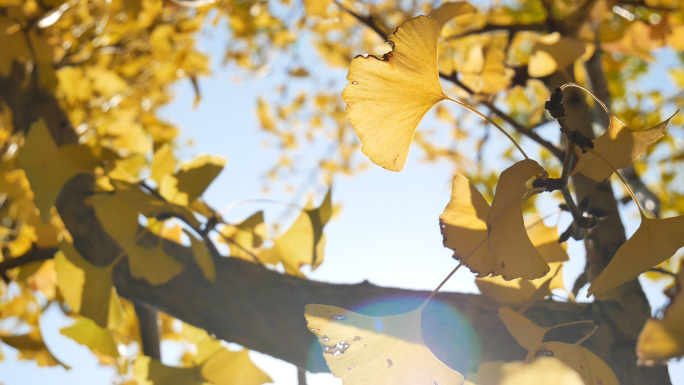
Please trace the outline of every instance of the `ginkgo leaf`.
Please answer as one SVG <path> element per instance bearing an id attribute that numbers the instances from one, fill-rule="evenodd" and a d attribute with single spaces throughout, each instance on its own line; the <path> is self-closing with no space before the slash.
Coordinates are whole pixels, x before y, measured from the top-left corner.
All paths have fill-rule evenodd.
<path id="1" fill-rule="evenodd" d="M 684 216 L 660 219 L 648 218 L 642 212 L 640 225 L 637 230 L 618 250 L 608 265 L 592 283 L 588 290 L 587 296 L 604 294 L 609 290 L 638 277 L 642 273 L 670 258 L 679 248 L 684 247 Z"/>
<path id="2" fill-rule="evenodd" d="M 541 327 L 534 323 L 524 316 L 510 308 L 506 307 L 499 307 L 498 316 L 504 324 L 509 332 L 520 345 L 529 351 L 535 351 L 542 344 L 543 338 L 549 328 Z"/>
<path id="3" fill-rule="evenodd" d="M 542 77 L 550 75 L 557 71 L 565 71 L 567 67 L 584 54 L 585 50 L 585 43 L 576 38 L 563 36 L 558 32 L 554 32 L 538 39 L 537 43 L 534 45 L 528 66 L 528 72 L 531 77 Z"/>
<path id="4" fill-rule="evenodd" d="M 87 318 L 82 317 L 77 319 L 73 325 L 60 329 L 60 334 L 72 339 L 78 343 L 86 346 L 90 349 L 97 352 L 114 358 L 119 357 L 119 352 L 116 345 L 113 332 L 105 328 L 100 327 L 94 322 Z"/>
<path id="5" fill-rule="evenodd" d="M 579 374 L 560 360 L 554 357 L 541 357 L 530 363 L 518 362 L 505 363 L 501 368 L 499 380 L 495 383 L 477 383 L 477 385 L 546 385 L 550 384 L 559 385 L 589 385 L 590 383 L 584 382 Z"/>
<path id="6" fill-rule="evenodd" d="M 18 350 L 19 352 L 18 359 L 34 360 L 39 367 L 60 365 L 69 370 L 69 366 L 63 363 L 53 356 L 43 339 L 40 328 L 37 325 L 32 331 L 26 334 L 13 336 L 4 336 L 0 335 L 0 340 L 4 343 Z"/>
<path id="7" fill-rule="evenodd" d="M 519 278 L 507 281 L 499 276 L 477 278 L 476 283 L 482 294 L 504 305 L 517 305 L 521 304 L 530 298 L 543 286 L 544 293 L 538 293 L 542 298 L 551 294 L 551 290 L 558 288 L 565 289 L 562 277 L 562 268 L 563 262 L 569 259 L 564 245 L 558 242 L 559 237 L 556 228 L 547 227 L 538 215 L 533 215 L 525 220 L 525 226 L 530 239 L 541 255 L 550 267 L 550 272 L 543 277 L 533 280 Z M 549 285 L 544 285 L 550 279 Z"/>
<path id="8" fill-rule="evenodd" d="M 93 197 L 95 211 L 106 232 L 119 243 L 128 256 L 128 261 L 132 276 L 136 278 L 143 278 L 154 285 L 165 283 L 182 271 L 183 265 L 164 251 L 160 242 L 156 247 L 146 247 L 138 245 L 138 218 L 141 213 L 141 209 L 150 210 L 145 201 L 131 201 L 131 198 L 140 195 L 133 190 L 117 190 L 112 194 L 98 194 Z"/>
<path id="9" fill-rule="evenodd" d="M 251 360 L 247 348 L 237 352 L 226 349 L 219 341 L 207 337 L 197 342 L 197 355 L 195 359 L 195 364 L 201 367 L 200 372 L 202 376 L 206 381 L 216 385 L 258 385 L 273 382 L 271 378 L 254 364 Z"/>
<path id="10" fill-rule="evenodd" d="M 306 306 L 305 315 L 308 327 L 317 337 L 323 348 L 323 355 L 333 375 L 341 379 L 345 385 L 360 383 L 379 385 L 448 384 L 461 385 L 464 381 L 463 376 L 450 368 L 437 359 L 425 344 L 422 336 L 421 323 L 422 307 L 404 314 L 380 317 L 365 316 L 348 310 L 332 306 L 311 304 Z"/>
<path id="11" fill-rule="evenodd" d="M 269 249 L 263 250 L 259 256 L 259 260 L 264 263 L 275 264 L 282 262 L 287 274 L 303 277 L 300 268 L 305 265 L 311 265 L 313 270 L 322 263 L 325 243 L 325 237 L 323 233 L 323 228 L 332 216 L 331 190 L 329 190 L 320 206 L 314 209 L 305 209 L 286 232 L 274 241 L 274 246 Z"/>
<path id="12" fill-rule="evenodd" d="M 506 67 L 505 63 L 506 57 L 504 51 L 496 47 L 483 47 L 480 45 L 476 45 L 469 50 L 467 63 L 460 69 L 463 84 L 469 87 L 474 93 L 491 95 L 507 88 L 510 84 L 511 80 L 515 74 L 514 70 Z"/>
<path id="13" fill-rule="evenodd" d="M 270 132 L 276 132 L 275 120 L 271 111 L 271 108 L 267 101 L 262 97 L 259 97 L 257 101 L 257 112 L 259 120 L 263 129 Z M 312 1 L 315 3 L 322 3 L 325 1 Z"/>
<path id="14" fill-rule="evenodd" d="M 174 154 L 169 144 L 165 144 L 156 150 L 150 167 L 151 171 L 150 178 L 160 184 L 164 176 L 173 173 L 177 164 Z"/>
<path id="15" fill-rule="evenodd" d="M 601 135 L 593 140 L 594 149 L 585 153 L 580 149 L 575 149 L 578 160 L 570 175 L 580 173 L 598 182 L 602 181 L 611 176 L 615 170 L 629 166 L 646 152 L 647 148 L 663 137 L 665 128 L 674 115 L 666 120 L 648 129 L 640 131 L 633 130 L 624 124 L 608 111 L 610 115 L 610 123 L 608 129 Z"/>
<path id="16" fill-rule="evenodd" d="M 545 174 L 544 170 L 535 160 L 525 159 L 504 170 L 501 174 L 487 219 L 487 227 L 489 234 L 487 241 L 488 250 L 496 256 L 501 268 L 503 279 L 523 278 L 528 279 L 534 279 L 542 277 L 549 272 L 549 267 L 531 241 L 525 228 L 522 213 L 522 200 L 527 191 L 526 183 L 532 176 Z"/>
<path id="17" fill-rule="evenodd" d="M 268 229 L 264 221 L 263 211 L 259 211 L 246 219 L 237 225 L 227 226 L 221 232 L 225 238 L 232 239 L 232 242 L 228 242 L 230 250 L 230 256 L 240 258 L 254 262 L 254 256 L 258 254 L 258 250 L 264 240 L 268 235 Z M 224 238 L 219 238 L 219 241 L 224 241 Z"/>
<path id="18" fill-rule="evenodd" d="M 93 265 L 84 259 L 71 243 L 62 240 L 60 244 L 60 251 L 55 256 L 55 267 L 58 279 L 57 283 L 64 300 L 74 312 L 91 319 L 99 326 L 104 328 L 109 327 L 115 328 L 123 321 L 123 310 L 115 289 L 112 285 L 112 266 L 100 267 Z"/>
<path id="19" fill-rule="evenodd" d="M 324 244 L 325 240 L 324 238 L 323 229 L 331 218 L 333 213 L 332 200 L 332 186 L 330 186 L 320 206 L 313 209 L 305 209 L 305 211 L 308 215 L 311 221 L 313 232 L 314 245 L 313 256 L 312 269 L 317 268 L 323 261 L 323 255 L 322 250 L 318 250 L 320 244 Z"/>
<path id="20" fill-rule="evenodd" d="M 436 18 L 439 22 L 439 26 L 440 30 L 443 25 L 456 17 L 464 15 L 468 15 L 474 13 L 476 10 L 469 2 L 465 1 L 458 1 L 454 2 L 445 2 L 441 4 L 438 8 L 432 10 L 428 16 Z"/>
<path id="21" fill-rule="evenodd" d="M 511 280 L 505 280 L 500 276 L 477 278 L 475 282 L 481 293 L 503 305 L 514 306 L 523 304 L 536 294 L 542 298 L 551 295 L 551 291 L 555 289 L 565 289 L 562 277 L 563 262 L 549 262 L 550 270 L 548 274 L 541 278 L 530 280 L 519 278 Z"/>
<path id="22" fill-rule="evenodd" d="M 172 367 L 164 365 L 158 360 L 145 356 L 139 356 L 133 363 L 133 374 L 138 384 L 143 385 L 202 385 L 205 381 L 201 375 L 199 367 L 185 368 Z"/>
<path id="23" fill-rule="evenodd" d="M 684 318 L 684 296 L 681 292 L 682 284 L 684 280 L 684 269 L 680 269 L 677 278 L 678 290 L 665 311 L 662 319 L 648 319 L 638 337 L 636 349 L 638 359 L 643 363 L 648 365 L 655 362 L 662 362 L 669 359 L 684 356 Z"/>
<path id="24" fill-rule="evenodd" d="M 59 150 L 45 122 L 41 119 L 32 124 L 28 134 L 25 138 L 25 143 L 19 152 L 18 160 L 20 165 L 24 170 L 34 193 L 35 206 L 40 210 L 40 215 L 43 222 L 48 223 L 51 214 L 50 210 L 57 198 L 63 185 L 78 173 L 78 169 L 65 158 Z"/>
<path id="25" fill-rule="evenodd" d="M 373 163 L 392 171 L 402 171 L 406 162 L 410 145 L 420 120 L 435 104 L 446 98 L 440 83 L 437 65 L 437 45 L 440 27 L 438 19 L 425 16 L 419 16 L 402 23 L 388 41 L 393 45 L 393 50 L 383 56 L 382 60 L 372 56 L 358 56 L 352 61 L 347 78 L 349 82 L 342 94 L 342 98 L 346 103 L 350 121 L 362 143 L 362 151 Z"/>
<path id="26" fill-rule="evenodd" d="M 162 179 L 159 189 L 160 194 L 170 202 L 183 206 L 187 206 L 204 193 L 206 189 L 218 175 L 222 170 L 227 160 L 219 156 L 211 155 L 201 155 L 191 161 L 182 163 L 179 171 L 173 175 L 167 175 Z"/>
<path id="27" fill-rule="evenodd" d="M 555 357 L 576 371 L 581 377 L 585 384 L 619 385 L 617 378 L 612 370 L 603 360 L 587 349 L 577 344 L 571 344 L 554 341 L 542 343 L 537 349 L 528 353 L 527 360 L 529 363 L 539 357 Z"/>
<path id="28" fill-rule="evenodd" d="M 528 237 L 522 217 L 522 197 L 527 190 L 525 184 L 528 175 L 536 175 L 544 171 L 534 160 L 525 160 L 515 164 L 501 174 L 494 201 L 497 205 L 499 213 L 493 212 L 497 219 L 493 218 L 492 210 L 478 190 L 465 177 L 457 176 L 453 179 L 451 200 L 440 217 L 440 225 L 445 246 L 454 250 L 454 257 L 481 277 L 489 275 L 500 276 L 507 280 L 518 278 L 533 279 L 543 277 L 551 270 Z M 499 238 L 498 242 L 508 242 L 500 247 L 488 247 L 492 242 L 492 233 Z M 495 226 L 488 226 L 489 221 L 503 220 Z M 514 236 L 506 234 L 506 230 L 521 238 L 510 240 Z M 488 228 L 492 229 L 488 237 Z"/>
<path id="29" fill-rule="evenodd" d="M 200 240 L 189 234 L 188 235 L 189 239 L 190 237 L 191 247 L 196 261 L 202 271 L 205 278 L 212 282 L 216 281 L 216 270 L 214 261 L 204 241 L 205 240 Z"/>

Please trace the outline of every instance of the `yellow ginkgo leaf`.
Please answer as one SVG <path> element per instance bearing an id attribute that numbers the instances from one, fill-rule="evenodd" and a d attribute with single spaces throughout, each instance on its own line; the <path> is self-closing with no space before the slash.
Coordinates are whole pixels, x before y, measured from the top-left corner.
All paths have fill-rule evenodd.
<path id="1" fill-rule="evenodd" d="M 476 279 L 476 284 L 481 293 L 503 305 L 514 306 L 522 304 L 536 294 L 542 298 L 551 294 L 552 289 L 565 289 L 562 277 L 562 262 L 549 262 L 550 270 L 548 274 L 541 278 L 530 280 L 519 278 L 507 281 L 500 276 L 485 277 Z"/>
<path id="2" fill-rule="evenodd" d="M 333 375 L 341 379 L 344 385 L 362 383 L 379 385 L 450 384 L 459 385 L 464 382 L 463 376 L 450 368 L 437 359 L 425 344 L 422 336 L 421 323 L 422 307 L 404 314 L 380 317 L 365 316 L 339 307 L 311 304 L 306 306 L 305 315 L 308 327 L 317 337 L 323 348 L 323 355 Z"/>
<path id="3" fill-rule="evenodd" d="M 176 167 L 177 163 L 170 145 L 167 143 L 156 150 L 150 167 L 151 171 L 150 178 L 160 184 L 164 176 L 173 173 Z"/>
<path id="4" fill-rule="evenodd" d="M 684 247 L 684 216 L 659 219 L 648 218 L 642 212 L 640 225 L 637 230 L 618 250 L 608 265 L 592 283 L 588 290 L 587 296 L 600 295 L 624 283 L 636 278 L 641 274 L 671 257 L 679 248 Z"/>
<path id="5" fill-rule="evenodd" d="M 619 385 L 617 378 L 611 368 L 600 358 L 590 351 L 577 344 L 570 344 L 561 342 L 551 341 L 542 344 L 528 354 L 527 361 L 530 362 L 540 357 L 555 357 L 571 368 L 575 370 L 586 384 Z"/>
<path id="6" fill-rule="evenodd" d="M 649 319 L 644 326 L 638 338 L 636 349 L 638 359 L 644 363 L 661 362 L 673 358 L 684 356 L 684 316 L 684 296 L 681 292 L 684 279 L 684 269 L 680 269 L 678 276 L 678 291 L 665 311 L 662 319 Z"/>
<path id="7" fill-rule="evenodd" d="M 594 149 L 585 153 L 580 149 L 575 149 L 578 160 L 570 175 L 580 173 L 598 182 L 602 181 L 611 176 L 615 170 L 627 167 L 644 154 L 647 148 L 664 136 L 664 130 L 672 117 L 646 130 L 638 131 L 630 129 L 607 110 L 610 115 L 610 123 L 608 129 L 601 135 L 593 140 Z"/>
<path id="8" fill-rule="evenodd" d="M 205 278 L 212 282 L 214 282 L 216 278 L 216 270 L 214 261 L 204 241 L 205 240 L 200 240 L 189 234 L 188 234 L 191 244 L 191 248 L 195 257 L 195 260 L 199 266 L 202 271 Z"/>
<path id="9" fill-rule="evenodd" d="M 507 88 L 510 84 L 511 80 L 515 74 L 514 70 L 506 67 L 505 63 L 506 59 L 505 53 L 499 48 L 491 46 L 483 48 L 481 45 L 476 45 L 470 49 L 467 62 L 461 69 L 462 82 L 474 92 L 480 94 L 491 95 Z"/>
<path id="10" fill-rule="evenodd" d="M 205 381 L 201 375 L 199 367 L 186 368 L 172 367 L 164 365 L 158 360 L 145 356 L 140 356 L 134 362 L 132 366 L 135 379 L 139 385 L 202 385 Z"/>
<path id="11" fill-rule="evenodd" d="M 507 281 L 499 276 L 477 278 L 476 283 L 482 294 L 497 301 L 503 305 L 520 305 L 534 295 L 536 291 L 545 286 L 544 293 L 538 293 L 543 297 L 551 294 L 551 290 L 558 288 L 565 289 L 562 278 L 562 264 L 569 259 L 565 249 L 565 244 L 558 244 L 559 237 L 556 228 L 547 227 L 537 215 L 533 215 L 525 220 L 525 226 L 530 239 L 550 267 L 550 272 L 543 277 L 533 280 L 519 278 Z M 544 285 L 548 280 L 552 280 L 549 285 Z"/>
<path id="12" fill-rule="evenodd" d="M 119 352 L 115 341 L 113 332 L 105 328 L 101 328 L 91 320 L 87 318 L 81 317 L 72 325 L 61 329 L 60 334 L 70 338 L 78 343 L 86 346 L 92 350 L 104 355 L 116 358 L 119 357 Z"/>
<path id="13" fill-rule="evenodd" d="M 567 67 L 584 54 L 585 50 L 585 44 L 581 40 L 571 37 L 564 37 L 558 32 L 554 32 L 540 38 L 533 48 L 528 67 L 528 72 L 531 77 L 542 77 L 550 75 L 557 71 L 565 71 Z"/>
<path id="14" fill-rule="evenodd" d="M 420 120 L 435 104 L 446 98 L 440 83 L 437 65 L 437 47 L 440 25 L 437 19 L 425 16 L 419 16 L 403 22 L 389 39 L 393 47 L 392 51 L 384 55 L 382 60 L 372 56 L 358 56 L 352 61 L 347 78 L 349 82 L 342 94 L 342 99 L 346 102 L 349 118 L 362 144 L 362 151 L 373 163 L 392 171 L 400 171 L 404 168 L 412 140 Z"/>
<path id="15" fill-rule="evenodd" d="M 559 385 L 589 385 L 590 383 L 584 382 L 579 374 L 560 360 L 554 357 L 541 357 L 530 363 L 518 362 L 505 363 L 501 368 L 501 376 L 497 382 L 485 383 L 477 383 L 477 385 L 546 385 L 550 384 Z"/>
<path id="16" fill-rule="evenodd" d="M 544 170 L 535 160 L 525 159 L 504 170 L 501 174 L 487 219 L 487 227 L 489 234 L 487 241 L 488 250 L 496 256 L 501 268 L 503 279 L 523 278 L 528 279 L 534 279 L 542 277 L 550 271 L 549 267 L 529 238 L 524 223 L 522 213 L 522 202 L 527 190 L 526 183 L 532 176 L 545 174 Z"/>
<path id="17" fill-rule="evenodd" d="M 456 1 L 454 2 L 445 2 L 441 4 L 438 8 L 432 10 L 428 16 L 436 18 L 439 22 L 440 29 L 444 24 L 457 17 L 470 14 L 475 13 L 475 9 L 469 2 L 465 1 Z"/>
<path id="18" fill-rule="evenodd" d="M 69 305 L 72 311 L 92 320 L 99 326 L 104 328 L 108 327 L 115 328 L 123 321 L 123 310 L 115 289 L 112 285 L 112 267 L 99 267 L 91 264 L 83 258 L 71 243 L 62 240 L 60 244 L 60 251 L 55 256 L 55 267 L 58 279 L 58 286 L 65 302 Z"/>
<path id="19" fill-rule="evenodd" d="M 470 270 L 481 276 L 485 276 L 494 271 L 496 263 L 494 256 L 490 255 L 486 247 L 487 229 L 486 221 L 490 208 L 488 203 L 474 185 L 463 176 L 458 175 L 453 178 L 451 199 L 444 211 L 439 217 L 444 246 L 454 251 L 454 258 L 465 264 Z"/>
<path id="20" fill-rule="evenodd" d="M 262 97 L 259 97 L 257 101 L 257 112 L 259 120 L 263 129 L 270 132 L 276 132 L 275 120 L 271 111 L 271 108 L 267 101 Z M 312 1 L 315 3 L 324 3 L 324 1 Z"/>
<path id="21" fill-rule="evenodd" d="M 78 173 L 78 169 L 65 158 L 59 150 L 45 122 L 41 119 L 31 125 L 29 132 L 25 138 L 25 142 L 19 153 L 18 160 L 20 165 L 24 170 L 34 193 L 35 206 L 40 210 L 40 215 L 43 222 L 47 223 L 50 218 L 50 210 L 57 198 L 63 185 Z"/>
<path id="22" fill-rule="evenodd" d="M 39 326 L 35 326 L 33 330 L 27 334 L 14 336 L 4 336 L 0 335 L 0 340 L 4 343 L 18 350 L 19 354 L 18 359 L 33 360 L 40 367 L 60 365 L 68 369 L 70 368 L 55 357 L 54 357 L 44 342 Z"/>
<path id="23" fill-rule="evenodd" d="M 246 219 L 237 225 L 226 226 L 221 232 L 224 237 L 218 239 L 219 241 L 228 242 L 230 250 L 230 256 L 244 259 L 250 261 L 254 261 L 254 256 L 258 254 L 259 248 L 262 244 L 264 240 L 268 235 L 268 229 L 264 221 L 263 211 L 259 211 Z M 226 241 L 225 238 L 229 239 L 233 241 Z"/>
<path id="24" fill-rule="evenodd" d="M 207 337 L 200 340 L 197 344 L 197 355 L 195 359 L 195 364 L 200 366 L 200 372 L 202 376 L 206 381 L 216 385 L 259 385 L 274 382 L 271 378 L 254 364 L 251 360 L 247 348 L 237 352 L 226 349 L 219 341 Z"/>
<path id="25" fill-rule="evenodd" d="M 323 251 L 319 250 L 325 242 L 323 231 L 323 229 L 331 218 L 333 213 L 332 200 L 332 186 L 330 186 L 323 201 L 319 207 L 305 210 L 309 217 L 313 228 L 314 247 L 313 254 L 312 270 L 316 268 L 323 262 Z"/>
<path id="26" fill-rule="evenodd" d="M 491 242 L 491 232 L 488 239 L 488 222 L 492 216 L 490 207 L 479 191 L 465 177 L 457 176 L 453 179 L 451 200 L 440 217 L 440 225 L 445 247 L 453 249 L 455 258 L 481 277 L 490 275 L 503 277 L 508 280 L 518 278 L 533 279 L 543 277 L 550 269 L 528 237 L 522 217 L 522 195 L 526 192 L 524 176 L 516 175 L 522 172 L 534 175 L 544 171 L 537 163 L 531 160 L 525 160 L 514 165 L 502 173 L 497 189 L 498 205 L 503 214 L 498 215 L 506 221 L 513 221 L 520 228 L 510 229 L 523 238 L 510 243 L 502 250 L 495 251 L 488 248 L 487 242 Z M 533 251 L 539 257 L 530 263 L 528 254 Z M 517 199 L 510 194 L 520 195 Z M 494 236 L 501 236 L 497 230 Z M 540 242 L 546 243 L 542 237 Z M 543 273 L 535 273 L 536 269 Z M 518 217 L 513 217 L 517 213 Z"/>
<path id="27" fill-rule="evenodd" d="M 225 158 L 213 155 L 201 155 L 191 161 L 182 163 L 179 171 L 174 175 L 166 175 L 161 181 L 159 190 L 161 195 L 170 202 L 183 206 L 187 206 L 200 196 L 219 174 L 222 170 L 226 162 Z"/>
<path id="28" fill-rule="evenodd" d="M 132 276 L 136 278 L 145 278 L 150 284 L 157 285 L 167 282 L 182 271 L 183 265 L 164 251 L 160 242 L 156 247 L 146 247 L 138 245 L 138 218 L 142 211 L 150 210 L 145 201 L 131 201 L 132 196 L 140 195 L 132 190 L 117 190 L 112 194 L 98 194 L 93 197 L 96 215 L 107 233 L 118 242 L 125 251 L 128 257 L 128 261 Z"/>
<path id="29" fill-rule="evenodd" d="M 510 308 L 506 307 L 501 307 L 498 312 L 498 316 L 504 324 L 509 332 L 520 345 L 529 351 L 535 351 L 541 345 L 544 336 L 549 329 L 544 327 L 539 326 L 531 321 L 527 318 Z"/>
<path id="30" fill-rule="evenodd" d="M 274 241 L 274 247 L 262 251 L 258 258 L 262 263 L 275 264 L 282 262 L 287 274 L 303 277 L 300 268 L 305 265 L 311 265 L 313 270 L 322 263 L 325 243 L 325 237 L 323 233 L 323 228 L 332 216 L 331 189 L 329 190 L 320 206 L 314 209 L 305 209 L 286 232 Z"/>

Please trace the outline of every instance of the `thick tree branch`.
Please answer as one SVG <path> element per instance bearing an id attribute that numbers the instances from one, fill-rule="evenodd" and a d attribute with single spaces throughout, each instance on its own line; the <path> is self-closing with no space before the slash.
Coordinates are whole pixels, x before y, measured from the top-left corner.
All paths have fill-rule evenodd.
<path id="1" fill-rule="evenodd" d="M 160 360 L 161 360 L 160 338 L 158 311 L 154 308 L 146 304 L 138 302 L 134 302 L 134 308 L 138 317 L 142 344 L 142 351 L 144 355 Z"/>
<path id="2" fill-rule="evenodd" d="M 306 280 L 278 273 L 241 259 L 216 257 L 216 282 L 207 281 L 195 262 L 190 249 L 171 242 L 164 242 L 163 246 L 167 253 L 183 263 L 185 267 L 182 273 L 165 284 L 156 286 L 131 277 L 126 258 L 114 268 L 114 283 L 119 294 L 133 301 L 146 304 L 214 334 L 219 338 L 234 342 L 315 372 L 327 371 L 319 344 L 307 329 L 303 314 L 306 304 L 318 303 L 338 306 L 349 309 L 358 309 L 364 305 L 394 301 L 394 305 L 384 308 L 366 308 L 365 313 L 372 315 L 406 312 L 413 309 L 427 296 L 428 292 L 378 287 L 366 282 L 352 285 L 330 284 Z M 497 317 L 498 305 L 480 295 L 441 292 L 427 308 L 422 319 L 426 343 L 440 359 L 453 368 L 465 373 L 481 360 L 522 360 L 527 353 L 512 338 Z M 93 176 L 82 173 L 66 184 L 58 200 L 57 207 L 80 252 L 90 261 L 111 261 L 119 252 L 119 248 L 103 247 L 97 242 L 112 243 L 97 222 L 94 211 L 87 203 L 89 185 L 93 183 Z M 628 355 L 634 355 L 633 341 L 622 334 L 615 334 L 613 329 L 625 329 L 631 321 L 613 319 L 617 324 L 604 324 L 585 345 L 604 359 L 617 373 L 632 370 L 634 361 L 623 359 Z M 589 306 L 548 300 L 528 310 L 526 315 L 539 324 L 546 326 L 573 321 L 591 319 L 596 312 Z M 625 378 L 621 384 L 651 384 L 650 379 L 668 376 L 664 368 L 642 368 L 643 375 L 632 380 Z M 547 338 L 572 342 L 578 340 L 587 330 L 581 325 L 573 329 L 563 329 L 563 334 L 552 334 Z M 143 244 L 156 245 L 158 241 L 152 233 L 140 239 Z M 621 304 L 606 300 L 599 309 L 610 309 Z M 612 337 L 611 343 L 603 347 L 606 336 Z"/>

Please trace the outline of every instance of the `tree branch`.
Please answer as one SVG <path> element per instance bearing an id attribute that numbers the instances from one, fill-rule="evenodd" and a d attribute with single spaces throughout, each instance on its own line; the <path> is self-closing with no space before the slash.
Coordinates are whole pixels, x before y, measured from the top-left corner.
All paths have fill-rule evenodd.
<path id="1" fill-rule="evenodd" d="M 0 263 L 0 277 L 7 283 L 11 282 L 7 275 L 7 271 L 15 268 L 27 265 L 31 263 L 48 260 L 53 258 L 58 249 L 54 248 L 37 248 L 35 243 L 29 251 L 20 257 L 7 259 Z"/>
<path id="2" fill-rule="evenodd" d="M 162 245 L 168 254 L 183 263 L 184 271 L 164 285 L 152 286 L 146 281 L 132 278 L 126 259 L 116 265 L 113 274 L 113 281 L 120 295 L 135 302 L 144 303 L 188 323 L 204 329 L 220 338 L 286 361 L 314 372 L 327 371 L 320 346 L 312 333 L 307 330 L 303 311 L 307 304 L 318 303 L 358 310 L 362 305 L 394 303 L 384 309 L 368 307 L 363 312 L 370 315 L 394 314 L 414 310 L 429 292 L 378 287 L 367 282 L 349 285 L 328 284 L 280 274 L 239 258 L 223 258 L 216 255 L 216 281 L 212 283 L 205 279 L 189 248 L 165 240 Z M 425 341 L 438 358 L 453 368 L 463 373 L 474 370 L 480 360 L 522 360 L 527 352 L 515 342 L 497 316 L 499 305 L 480 295 L 453 293 L 440 293 L 424 312 L 423 327 Z M 120 252 L 118 248 L 101 246 L 113 242 L 98 224 L 93 208 L 88 205 L 86 192 L 95 179 L 90 174 L 79 174 L 66 184 L 57 200 L 57 208 L 79 251 L 89 262 L 111 260 Z M 611 320 L 618 324 L 604 324 L 585 345 L 605 360 L 617 372 L 634 373 L 634 361 L 623 358 L 634 354 L 634 344 L 630 337 L 616 334 L 614 328 L 621 330 L 633 322 L 625 315 L 623 320 Z M 549 299 L 531 308 L 525 315 L 544 327 L 574 321 L 592 319 L 592 307 L 581 304 L 555 302 Z M 666 368 L 638 368 L 642 375 L 624 379 L 621 384 L 650 384 L 651 378 L 667 378 Z M 586 332 L 579 326 L 552 337 L 569 343 L 578 340 Z M 143 244 L 157 245 L 159 241 L 154 234 L 148 233 L 139 241 Z M 613 301 L 605 301 L 602 308 L 617 306 Z M 607 335 L 613 338 L 610 344 L 603 346 Z"/>
<path id="3" fill-rule="evenodd" d="M 158 312 L 156 309 L 146 304 L 138 302 L 134 302 L 134 308 L 139 320 L 140 331 L 142 343 L 142 352 L 145 355 L 161 361 L 160 338 Z"/>

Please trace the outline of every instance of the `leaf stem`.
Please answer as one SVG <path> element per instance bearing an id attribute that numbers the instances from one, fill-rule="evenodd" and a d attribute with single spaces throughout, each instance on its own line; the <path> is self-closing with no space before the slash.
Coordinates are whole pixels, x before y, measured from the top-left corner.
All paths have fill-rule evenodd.
<path id="1" fill-rule="evenodd" d="M 433 291 L 427 298 L 420 306 L 419 308 L 424 308 L 428 302 L 432 300 L 437 293 L 443 286 L 458 270 L 468 259 L 471 255 L 480 248 L 488 238 L 487 236 L 472 250 L 468 254 L 465 258 L 462 259 L 459 263 Z"/>
<path id="2" fill-rule="evenodd" d="M 579 345 L 591 337 L 598 328 L 598 327 L 596 324 L 593 329 L 585 336 L 581 339 L 575 343 L 575 345 Z"/>
<path id="3" fill-rule="evenodd" d="M 624 178 L 621 174 L 607 159 L 597 152 L 592 149 L 586 149 L 607 164 L 614 172 L 618 177 L 628 192 L 630 196 L 635 203 L 639 211 L 642 218 L 647 218 L 644 211 L 634 193 L 631 187 Z"/>
<path id="4" fill-rule="evenodd" d="M 580 321 L 576 321 L 564 323 L 548 327 L 547 331 L 550 330 L 563 327 L 575 325 L 580 324 L 587 324 L 594 323 L 594 321 L 592 320 L 582 320 Z"/>
<path id="5" fill-rule="evenodd" d="M 490 118 L 483 114 L 479 111 L 473 108 L 458 100 L 451 97 L 452 96 L 445 95 L 446 99 L 464 108 L 469 111 L 474 113 L 493 125 L 509 139 L 523 155 L 525 159 L 530 159 L 521 147 L 513 137 L 509 134 L 499 125 Z"/>

